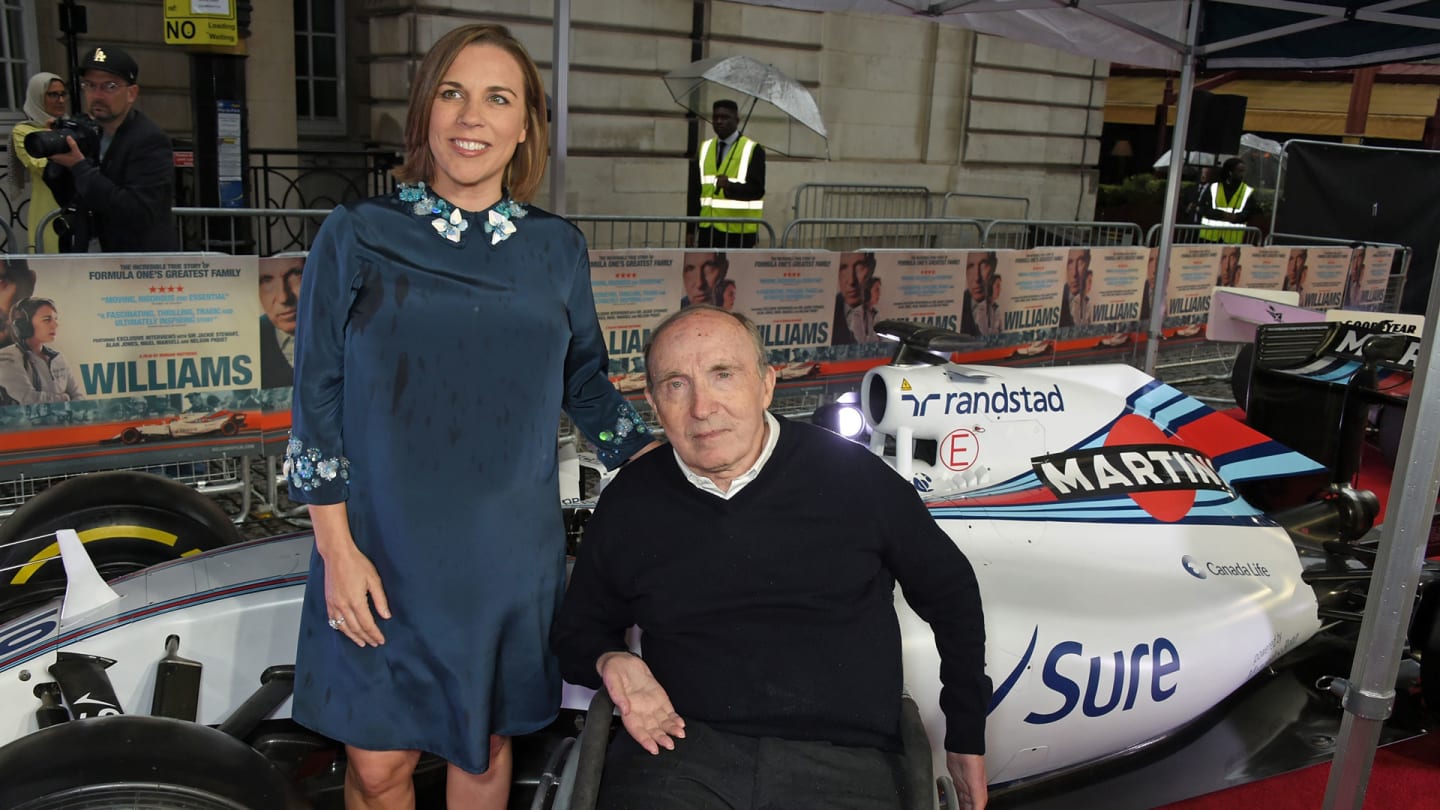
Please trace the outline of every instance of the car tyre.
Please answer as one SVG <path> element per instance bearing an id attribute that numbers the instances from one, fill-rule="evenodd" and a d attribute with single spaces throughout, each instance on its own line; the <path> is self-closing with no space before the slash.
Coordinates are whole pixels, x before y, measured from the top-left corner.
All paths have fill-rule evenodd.
<path id="1" fill-rule="evenodd" d="M 138 428 L 132 427 L 127 427 L 122 432 L 120 437 L 123 444 L 131 445 L 139 443 L 143 437 Z"/>
<path id="2" fill-rule="evenodd" d="M 243 538 L 224 511 L 213 500 L 167 477 L 132 471 L 108 471 L 78 476 L 57 484 L 29 500 L 0 526 L 0 612 L 51 595 L 64 580 L 63 564 L 57 556 L 32 566 L 36 560 L 57 552 L 46 549 L 54 542 L 49 536 L 62 527 L 76 530 L 103 576 L 109 578 L 190 554 L 238 542 Z"/>
<path id="3" fill-rule="evenodd" d="M 305 806 L 274 765 L 246 744 L 208 726 L 170 718 L 120 715 L 67 722 L 38 731 L 0 748 L 0 805 L 11 810 L 57 810 L 81 807 L 123 807 L 142 810 L 299 810 Z"/>
<path id="4" fill-rule="evenodd" d="M 233 420 L 228 420 L 221 426 L 220 433 L 225 436 L 233 436 L 239 432 L 239 425 Z"/>

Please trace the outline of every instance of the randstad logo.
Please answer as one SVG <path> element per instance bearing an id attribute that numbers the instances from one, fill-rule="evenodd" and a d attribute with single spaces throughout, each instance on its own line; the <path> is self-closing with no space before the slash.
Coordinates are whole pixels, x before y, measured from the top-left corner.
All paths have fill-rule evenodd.
<path id="1" fill-rule="evenodd" d="M 1208 578 L 1203 565 L 1189 555 L 1184 555 L 1181 561 L 1182 566 L 1187 573 L 1196 578 L 1203 580 Z"/>

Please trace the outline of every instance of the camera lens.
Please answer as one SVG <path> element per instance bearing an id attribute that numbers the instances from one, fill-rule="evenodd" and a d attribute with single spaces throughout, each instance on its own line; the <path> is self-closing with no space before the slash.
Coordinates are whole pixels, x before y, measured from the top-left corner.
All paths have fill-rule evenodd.
<path id="1" fill-rule="evenodd" d="M 65 134 L 53 131 L 36 131 L 26 135 L 24 139 L 24 148 L 32 157 L 41 158 L 47 158 L 53 155 L 70 151 Z"/>

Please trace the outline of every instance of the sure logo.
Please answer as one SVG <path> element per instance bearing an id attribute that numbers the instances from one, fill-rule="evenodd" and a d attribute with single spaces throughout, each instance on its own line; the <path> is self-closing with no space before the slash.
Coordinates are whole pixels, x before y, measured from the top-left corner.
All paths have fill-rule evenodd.
<path id="1" fill-rule="evenodd" d="M 1153 642 L 1136 644 L 1132 649 L 1087 656 L 1082 642 L 1067 640 L 1055 644 L 1046 655 L 1041 671 L 1041 681 L 1045 688 L 1060 699 L 1059 707 L 1049 712 L 1032 711 L 1023 718 L 1025 723 L 1039 725 L 1054 723 L 1071 715 L 1078 707 L 1085 717 L 1100 717 L 1116 711 L 1127 711 L 1144 702 L 1161 703 L 1176 693 L 1178 679 L 1170 678 L 1181 671 L 1181 659 L 1176 646 L 1166 637 L 1157 637 Z M 1038 626 L 1029 646 L 1015 668 L 996 691 L 991 707 L 992 711 L 1013 688 L 1030 664 L 1038 635 Z M 1063 670 L 1075 671 L 1077 665 L 1086 666 L 1087 675 L 1074 678 Z"/>

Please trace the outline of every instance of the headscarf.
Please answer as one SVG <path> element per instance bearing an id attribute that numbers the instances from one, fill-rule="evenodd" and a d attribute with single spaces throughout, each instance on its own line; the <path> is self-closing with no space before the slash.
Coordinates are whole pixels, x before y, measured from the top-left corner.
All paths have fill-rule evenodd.
<path id="1" fill-rule="evenodd" d="M 29 121 L 41 127 L 47 127 L 51 117 L 44 109 L 45 94 L 53 81 L 64 81 L 56 73 L 40 72 L 31 77 L 28 84 L 23 110 Z M 13 149 L 13 142 L 7 152 L 9 156 L 6 184 L 8 188 L 18 195 L 28 181 L 29 171 L 20 160 L 17 149 Z"/>

